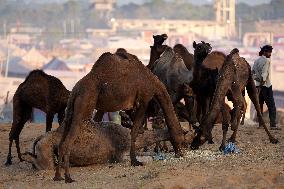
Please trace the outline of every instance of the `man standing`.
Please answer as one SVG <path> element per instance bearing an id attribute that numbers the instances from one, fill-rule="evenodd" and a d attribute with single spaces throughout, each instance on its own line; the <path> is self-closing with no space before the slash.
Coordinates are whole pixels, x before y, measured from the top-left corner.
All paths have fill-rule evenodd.
<path id="1" fill-rule="evenodd" d="M 271 79 L 271 64 L 270 59 L 273 47 L 270 45 L 266 45 L 262 47 L 260 53 L 259 51 L 259 56 L 260 56 L 255 62 L 252 69 L 253 78 L 254 78 L 256 85 L 257 88 L 259 92 L 259 101 L 262 113 L 263 111 L 263 107 L 264 101 L 268 107 L 270 123 L 270 127 L 272 130 L 276 130 L 281 129 L 276 126 L 276 109 L 273 94 Z"/>

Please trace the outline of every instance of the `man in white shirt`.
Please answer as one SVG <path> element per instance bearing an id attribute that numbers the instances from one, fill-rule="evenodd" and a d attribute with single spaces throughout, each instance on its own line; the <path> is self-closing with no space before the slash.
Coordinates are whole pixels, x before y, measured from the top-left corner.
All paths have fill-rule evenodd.
<path id="1" fill-rule="evenodd" d="M 270 128 L 273 130 L 277 130 L 281 128 L 276 127 L 276 109 L 273 94 L 271 79 L 271 64 L 270 59 L 273 47 L 270 45 L 266 45 L 262 47 L 260 53 L 259 51 L 259 56 L 260 56 L 254 63 L 252 70 L 253 77 L 254 79 L 259 92 L 259 101 L 261 109 L 262 112 L 263 110 L 263 106 L 264 102 L 265 102 L 268 108 L 270 121 Z"/>

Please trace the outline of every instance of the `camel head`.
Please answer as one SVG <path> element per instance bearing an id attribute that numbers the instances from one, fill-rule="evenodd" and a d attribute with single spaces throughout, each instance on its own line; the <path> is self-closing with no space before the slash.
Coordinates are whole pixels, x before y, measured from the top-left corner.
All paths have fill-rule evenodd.
<path id="1" fill-rule="evenodd" d="M 123 48 L 118 48 L 115 53 L 115 54 L 122 53 L 127 53 L 127 50 Z"/>
<path id="2" fill-rule="evenodd" d="M 153 35 L 154 42 L 154 46 L 158 46 L 163 44 L 164 41 L 168 38 L 167 34 L 162 34 L 160 35 Z"/>
<path id="3" fill-rule="evenodd" d="M 210 44 L 211 43 L 206 43 L 203 41 L 200 42 L 202 43 L 196 43 L 194 40 L 193 45 L 194 51 L 194 55 L 198 57 L 205 57 L 211 52 L 212 48 Z"/>

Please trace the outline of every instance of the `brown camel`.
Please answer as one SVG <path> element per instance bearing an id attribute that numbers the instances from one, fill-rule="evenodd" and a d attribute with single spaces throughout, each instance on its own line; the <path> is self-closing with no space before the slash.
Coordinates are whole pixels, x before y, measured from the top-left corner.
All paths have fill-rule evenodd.
<path id="1" fill-rule="evenodd" d="M 75 166 L 85 166 L 93 164 L 114 163 L 121 162 L 124 156 L 130 148 L 130 130 L 111 122 L 100 122 L 100 123 L 89 121 L 83 123 L 80 134 L 76 139 L 70 153 L 70 163 Z M 37 138 L 33 145 L 32 153 L 27 152 L 22 156 L 24 160 L 30 162 L 38 169 L 54 169 L 55 165 L 55 160 L 58 154 L 54 153 L 57 149 L 64 130 L 61 126 L 57 130 L 49 132 Z M 153 144 L 160 141 L 170 140 L 169 130 L 163 129 L 152 131 L 145 131 L 144 133 L 137 136 L 136 147 L 139 149 Z M 190 144 L 193 138 L 193 133 L 187 133 L 185 137 L 186 141 L 186 144 Z"/>
<path id="2" fill-rule="evenodd" d="M 132 165 L 143 165 L 136 158 L 136 153 L 135 142 L 140 128 L 144 119 L 144 115 L 149 101 L 154 97 L 158 100 L 164 112 L 167 125 L 169 129 L 172 144 L 177 157 L 182 155 L 181 149 L 184 138 L 183 131 L 174 112 L 174 109 L 169 96 L 164 85 L 136 58 L 130 60 L 114 54 L 108 53 L 103 53 L 93 66 L 92 70 L 75 85 L 68 100 L 66 114 L 63 122 L 64 126 L 64 132 L 59 145 L 59 161 L 55 175 L 54 180 L 62 180 L 60 172 L 60 167 L 62 159 L 64 156 L 65 178 L 65 183 L 73 182 L 70 176 L 69 169 L 69 162 L 70 152 L 77 136 L 81 129 L 81 126 L 84 121 L 90 119 L 94 109 L 106 112 L 112 112 L 120 110 L 127 110 L 131 109 L 135 110 L 134 126 L 131 130 L 131 140 L 130 157 Z"/>
<path id="3" fill-rule="evenodd" d="M 174 51 L 175 52 L 181 56 L 188 70 L 191 70 L 193 67 L 194 58 L 193 54 L 189 53 L 189 52 L 186 48 L 186 47 L 181 44 L 176 44 L 173 49 Z"/>
<path id="4" fill-rule="evenodd" d="M 191 145 L 191 149 L 196 149 L 201 145 L 206 142 L 211 135 L 211 131 L 213 127 L 213 123 L 218 113 L 221 110 L 223 117 L 223 123 L 222 127 L 223 131 L 223 139 L 219 150 L 223 150 L 225 146 L 227 130 L 228 130 L 228 120 L 224 114 L 224 102 L 226 94 L 233 102 L 234 108 L 232 111 L 231 128 L 233 131 L 233 133 L 229 140 L 232 142 L 236 142 L 236 136 L 239 123 L 240 119 L 241 110 L 244 105 L 244 99 L 242 93 L 246 87 L 248 94 L 256 109 L 260 125 L 263 126 L 266 132 L 269 137 L 271 143 L 276 143 L 279 141 L 273 137 L 270 133 L 262 117 L 257 94 L 258 94 L 251 73 L 251 68 L 244 58 L 240 57 L 235 48 L 226 58 L 224 63 L 220 71 L 215 92 L 209 111 L 204 118 L 201 123 L 201 130 L 194 139 Z"/>
<path id="5" fill-rule="evenodd" d="M 19 136 L 25 124 L 31 117 L 32 112 L 32 108 L 37 108 L 46 113 L 46 132 L 51 130 L 52 126 L 53 119 L 55 114 L 58 113 L 58 120 L 60 124 L 63 120 L 64 114 L 65 109 L 67 105 L 67 101 L 70 93 L 58 78 L 48 75 L 41 70 L 35 70 L 30 72 L 23 83 L 20 84 L 15 93 L 13 99 L 13 121 L 11 129 L 9 135 L 9 150 L 7 158 L 5 165 L 12 165 L 12 158 L 11 151 L 13 140 L 15 140 L 18 156 L 18 158 L 22 161 L 20 150 L 19 141 Z"/>

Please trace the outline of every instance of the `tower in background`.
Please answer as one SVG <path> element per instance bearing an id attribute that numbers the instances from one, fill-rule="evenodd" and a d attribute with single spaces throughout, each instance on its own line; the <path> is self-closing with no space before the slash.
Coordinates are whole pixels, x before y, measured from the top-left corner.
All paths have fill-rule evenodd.
<path id="1" fill-rule="evenodd" d="M 216 21 L 221 24 L 225 24 L 227 29 L 227 34 L 228 38 L 234 37 L 236 36 L 235 15 L 235 0 L 215 0 L 215 1 Z"/>
<path id="2" fill-rule="evenodd" d="M 108 19 L 108 21 L 111 17 L 111 14 L 113 10 L 114 9 L 116 4 L 116 0 L 91 0 L 91 2 L 95 10 L 95 11 L 99 12 L 100 17 L 103 18 Z"/>

